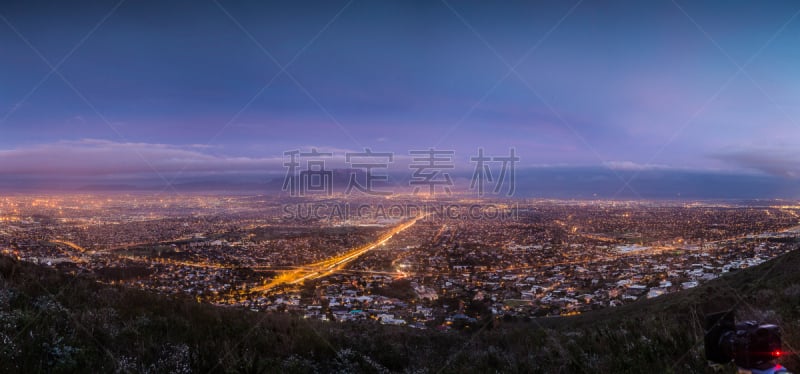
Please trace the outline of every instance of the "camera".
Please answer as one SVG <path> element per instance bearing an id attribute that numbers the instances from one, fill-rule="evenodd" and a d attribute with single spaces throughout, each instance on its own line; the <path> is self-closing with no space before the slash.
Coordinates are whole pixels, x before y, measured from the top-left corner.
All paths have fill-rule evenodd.
<path id="1" fill-rule="evenodd" d="M 776 364 L 776 360 L 782 356 L 781 337 L 779 327 L 773 324 L 764 324 L 754 321 L 747 321 L 739 323 L 735 323 L 733 311 L 710 314 L 705 317 L 705 352 L 707 360 L 721 364 L 726 364 L 732 361 L 741 369 L 758 371 L 773 369 L 781 366 Z"/>

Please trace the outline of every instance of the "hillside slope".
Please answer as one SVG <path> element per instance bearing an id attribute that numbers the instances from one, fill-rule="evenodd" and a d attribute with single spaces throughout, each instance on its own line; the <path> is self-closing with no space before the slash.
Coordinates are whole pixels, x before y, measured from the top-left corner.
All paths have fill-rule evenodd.
<path id="1" fill-rule="evenodd" d="M 703 354 L 701 319 L 704 313 L 737 307 L 739 319 L 759 319 L 779 324 L 783 329 L 785 351 L 800 345 L 800 252 L 796 250 L 761 265 L 727 275 L 690 290 L 573 317 L 536 319 L 531 321 L 494 320 L 471 332 L 441 332 L 380 325 L 370 321 L 357 323 L 323 323 L 281 314 L 271 314 L 199 304 L 192 300 L 148 294 L 141 291 L 99 284 L 82 276 L 72 276 L 7 258 L 0 258 L 0 372 L 311 372 L 539 372 L 546 373 L 605 372 L 623 373 L 652 372 L 696 373 L 709 372 Z M 797 354 L 784 357 L 783 364 L 797 371 L 800 367 Z"/>

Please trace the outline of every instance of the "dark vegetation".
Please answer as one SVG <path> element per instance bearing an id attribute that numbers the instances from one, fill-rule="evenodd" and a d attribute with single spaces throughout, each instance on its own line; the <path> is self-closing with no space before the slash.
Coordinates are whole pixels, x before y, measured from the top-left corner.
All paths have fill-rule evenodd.
<path id="1" fill-rule="evenodd" d="M 411 285 L 411 281 L 408 279 L 400 279 L 393 281 L 389 284 L 382 287 L 375 287 L 371 289 L 371 293 L 388 297 L 395 298 L 402 300 L 410 300 L 415 298 L 415 292 Z"/>
<path id="2" fill-rule="evenodd" d="M 733 273 L 691 290 L 568 318 L 543 318 L 527 321 L 487 318 L 470 330 L 445 332 L 379 325 L 373 321 L 342 323 L 311 321 L 287 314 L 272 314 L 200 304 L 192 300 L 162 296 L 95 282 L 80 275 L 74 276 L 7 258 L 0 258 L 0 372 L 243 372 L 427 372 L 656 373 L 711 373 L 703 356 L 701 319 L 704 313 L 737 307 L 738 319 L 756 319 L 776 323 L 783 328 L 785 350 L 794 352 L 800 341 L 800 252 L 794 251 L 759 266 Z M 781 362 L 792 370 L 800 370 L 800 361 L 796 355 L 789 355 Z M 400 282 L 383 291 L 390 293 L 405 293 L 405 286 Z M 734 372 L 732 366 L 722 372 Z"/>

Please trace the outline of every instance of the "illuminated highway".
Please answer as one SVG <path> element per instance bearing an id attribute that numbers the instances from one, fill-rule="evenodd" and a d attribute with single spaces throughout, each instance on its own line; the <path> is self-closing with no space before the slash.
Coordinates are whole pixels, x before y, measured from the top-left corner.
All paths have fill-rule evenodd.
<path id="1" fill-rule="evenodd" d="M 88 251 L 84 248 L 72 242 L 68 241 L 55 239 L 56 240 L 51 240 L 52 243 L 58 244 L 62 244 L 67 246 L 82 253 Z"/>
<path id="2" fill-rule="evenodd" d="M 306 280 L 311 280 L 325 277 L 343 269 L 345 265 L 353 261 L 371 250 L 384 244 L 391 239 L 394 235 L 399 233 L 414 225 L 418 220 L 423 219 L 426 215 L 420 215 L 410 220 L 397 226 L 390 231 L 382 235 L 376 240 L 351 250 L 347 252 L 309 265 L 305 265 L 298 269 L 286 271 L 281 273 L 269 283 L 262 286 L 252 288 L 251 292 L 260 292 L 267 291 L 282 284 L 297 284 Z"/>

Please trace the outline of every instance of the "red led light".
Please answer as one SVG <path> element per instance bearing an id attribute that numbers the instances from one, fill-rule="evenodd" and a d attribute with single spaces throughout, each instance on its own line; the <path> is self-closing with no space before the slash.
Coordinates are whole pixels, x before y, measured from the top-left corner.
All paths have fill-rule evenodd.
<path id="1" fill-rule="evenodd" d="M 771 355 L 776 358 L 781 356 L 782 354 L 783 353 L 779 350 L 775 350 L 771 352 Z"/>

